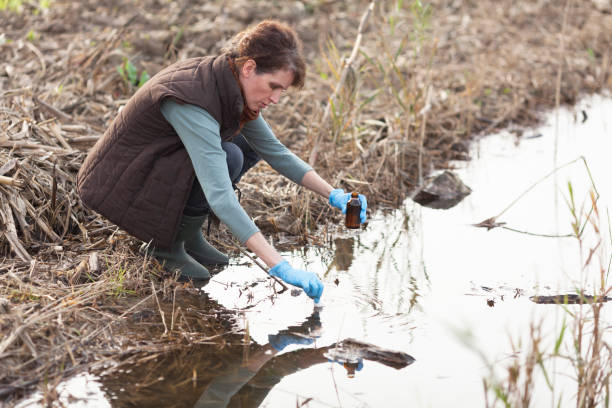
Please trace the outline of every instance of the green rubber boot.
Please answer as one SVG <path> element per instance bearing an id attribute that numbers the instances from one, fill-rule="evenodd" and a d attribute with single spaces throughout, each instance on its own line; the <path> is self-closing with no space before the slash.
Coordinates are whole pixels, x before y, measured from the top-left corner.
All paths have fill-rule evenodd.
<path id="1" fill-rule="evenodd" d="M 184 233 L 185 241 L 185 249 L 190 256 L 202 265 L 226 265 L 230 262 L 228 256 L 222 253 L 212 246 L 204 237 L 202 230 L 202 226 L 208 215 L 198 216 L 191 216 L 183 215 L 181 222 L 181 229 Z"/>
<path id="2" fill-rule="evenodd" d="M 188 230 L 185 226 L 183 221 L 181 221 L 177 237 L 173 243 L 171 249 L 167 251 L 155 248 L 150 248 L 143 246 L 140 250 L 146 249 L 147 252 L 158 260 L 166 270 L 170 271 L 179 270 L 181 278 L 197 280 L 206 280 L 210 278 L 210 272 L 202 265 L 188 254 L 185 249 L 185 242 Z"/>

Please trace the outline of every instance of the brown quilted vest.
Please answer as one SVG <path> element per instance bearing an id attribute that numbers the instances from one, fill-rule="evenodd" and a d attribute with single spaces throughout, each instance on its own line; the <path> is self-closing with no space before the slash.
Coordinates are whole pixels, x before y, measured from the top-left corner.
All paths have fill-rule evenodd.
<path id="1" fill-rule="evenodd" d="M 204 57 L 190 59 L 176 63 L 159 72 L 139 89 L 120 112 L 105 133 L 97 142 L 86 158 L 77 176 L 77 191 L 85 204 L 134 236 L 146 242 L 152 241 L 155 246 L 168 249 L 174 240 L 183 210 L 195 177 L 194 168 L 183 145 L 174 129 L 165 119 L 160 110 L 161 101 L 169 97 L 181 102 L 196 105 L 206 110 L 220 124 L 221 138 L 226 139 L 233 137 L 238 130 L 244 103 L 239 86 L 232 73 L 225 55 L 214 57 Z"/>

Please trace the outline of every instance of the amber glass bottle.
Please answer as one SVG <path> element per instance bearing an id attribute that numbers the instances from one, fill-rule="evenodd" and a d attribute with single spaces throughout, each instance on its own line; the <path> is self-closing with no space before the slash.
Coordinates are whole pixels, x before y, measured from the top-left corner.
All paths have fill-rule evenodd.
<path id="1" fill-rule="evenodd" d="M 360 222 L 361 202 L 356 192 L 352 192 L 351 197 L 347 204 L 345 226 L 351 229 L 356 229 L 360 227 Z"/>
<path id="2" fill-rule="evenodd" d="M 344 362 L 343 366 L 344 366 L 347 372 L 348 379 L 349 378 L 354 378 L 355 376 L 355 372 L 358 366 L 358 363 L 354 362 L 352 362 L 346 361 L 348 362 Z"/>

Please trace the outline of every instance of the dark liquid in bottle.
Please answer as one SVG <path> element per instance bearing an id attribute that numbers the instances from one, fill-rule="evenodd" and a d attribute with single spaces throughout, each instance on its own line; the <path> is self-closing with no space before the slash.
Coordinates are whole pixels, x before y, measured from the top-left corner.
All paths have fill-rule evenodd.
<path id="1" fill-rule="evenodd" d="M 355 372 L 358 366 L 358 363 L 354 363 L 346 361 L 343 365 L 347 371 L 347 374 L 348 378 L 354 378 L 355 376 Z"/>
<path id="2" fill-rule="evenodd" d="M 348 201 L 347 206 L 345 224 L 346 227 L 352 229 L 358 229 L 360 226 L 360 221 L 361 203 L 357 193 L 353 192 L 351 195 L 351 199 Z"/>

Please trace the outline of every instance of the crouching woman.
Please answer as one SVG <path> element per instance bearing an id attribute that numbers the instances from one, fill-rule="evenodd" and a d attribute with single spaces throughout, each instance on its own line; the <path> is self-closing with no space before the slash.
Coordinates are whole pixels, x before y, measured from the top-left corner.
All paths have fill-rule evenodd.
<path id="1" fill-rule="evenodd" d="M 205 265 L 228 264 L 228 258 L 208 243 L 202 233 L 203 222 L 211 211 L 228 227 L 232 234 L 270 267 L 270 274 L 301 288 L 318 303 L 324 285 L 314 273 L 294 268 L 270 245 L 238 202 L 234 188 L 244 173 L 262 158 L 281 174 L 328 199 L 331 205 L 344 211 L 350 195 L 331 186 L 309 166 L 280 143 L 260 114 L 268 105 L 278 103 L 282 93 L 290 87 L 303 87 L 305 66 L 301 42 L 293 29 L 279 22 L 264 21 L 238 34 L 220 55 L 192 58 L 172 64 L 154 76 L 133 95 L 89 153 L 78 173 L 77 186 L 80 197 L 85 204 L 134 236 L 148 243 L 151 254 L 169 270 L 179 270 L 184 279 L 205 280 L 211 276 Z M 366 202 L 363 196 L 361 220 L 365 220 Z"/>

